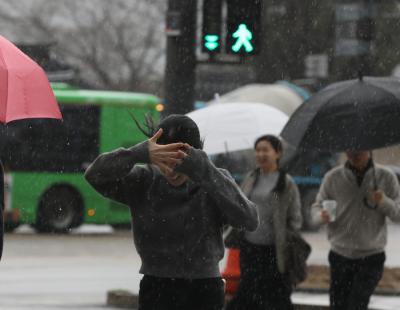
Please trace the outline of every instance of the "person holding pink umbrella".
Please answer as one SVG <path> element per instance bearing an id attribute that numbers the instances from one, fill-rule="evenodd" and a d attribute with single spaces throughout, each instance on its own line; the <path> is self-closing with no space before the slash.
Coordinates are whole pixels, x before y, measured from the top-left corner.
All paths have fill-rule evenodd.
<path id="1" fill-rule="evenodd" d="M 63 119 L 45 72 L 40 66 L 4 37 L 0 35 L 0 123 L 6 123 L 22 119 L 35 118 L 48 118 Z M 2 253 L 4 232 L 3 225 L 4 191 L 4 171 L 0 162 L 0 242 L 0 259 Z"/>

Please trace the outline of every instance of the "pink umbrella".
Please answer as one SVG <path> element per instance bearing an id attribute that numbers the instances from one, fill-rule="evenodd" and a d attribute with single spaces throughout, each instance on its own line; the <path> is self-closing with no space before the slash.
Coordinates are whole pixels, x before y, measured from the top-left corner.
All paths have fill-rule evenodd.
<path id="1" fill-rule="evenodd" d="M 0 122 L 5 123 L 20 119 L 35 118 L 50 118 L 61 119 L 62 117 L 51 87 L 46 75 L 42 68 L 4 37 L 0 36 Z M 3 204 L 0 200 L 0 259 L 2 255 L 3 245 Z M 0 161 L 0 198 L 3 198 L 3 170 Z"/>
<path id="2" fill-rule="evenodd" d="M 14 120 L 30 118 L 52 118 L 61 119 L 62 117 L 48 79 L 43 69 L 8 40 L 0 35 L 0 122 L 6 123 Z"/>

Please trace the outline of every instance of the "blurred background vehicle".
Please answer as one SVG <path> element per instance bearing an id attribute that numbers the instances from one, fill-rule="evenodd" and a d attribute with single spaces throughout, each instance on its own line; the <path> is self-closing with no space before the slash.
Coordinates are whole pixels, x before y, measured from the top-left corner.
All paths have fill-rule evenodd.
<path id="1" fill-rule="evenodd" d="M 145 113 L 157 120 L 163 108 L 159 98 L 149 94 L 126 92 L 87 90 L 74 88 L 64 83 L 56 83 L 52 86 L 63 116 L 63 122 L 46 119 L 19 121 L 0 126 L 0 155 L 6 170 L 6 228 L 11 231 L 20 224 L 31 224 L 40 232 L 65 232 L 84 223 L 119 225 L 130 223 L 129 209 L 102 197 L 91 188 L 83 178 L 83 174 L 88 165 L 100 154 L 123 146 L 127 147 L 142 141 L 146 138 L 138 129 L 129 112 L 133 114 L 138 121 L 143 123 Z"/>

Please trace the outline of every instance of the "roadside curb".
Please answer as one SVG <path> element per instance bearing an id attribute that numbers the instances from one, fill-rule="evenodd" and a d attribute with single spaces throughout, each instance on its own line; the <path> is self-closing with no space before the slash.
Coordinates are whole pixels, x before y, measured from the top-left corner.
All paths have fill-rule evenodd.
<path id="1" fill-rule="evenodd" d="M 133 309 L 137 309 L 138 307 L 138 295 L 132 293 L 126 290 L 122 290 L 120 289 L 118 290 L 112 290 L 107 292 L 107 306 L 117 307 L 118 308 Z"/>
<path id="2" fill-rule="evenodd" d="M 315 305 L 306 305 L 300 304 L 302 305 L 296 304 L 294 304 L 294 310 L 329 310 L 329 306 Z"/>
<path id="3" fill-rule="evenodd" d="M 127 290 L 118 289 L 118 290 L 107 291 L 107 306 L 118 308 L 129 309 L 138 309 L 138 295 L 132 293 Z M 303 305 L 295 304 L 294 307 L 295 310 L 327 310 L 330 308 L 326 306 L 316 305 Z"/>
<path id="4" fill-rule="evenodd" d="M 303 287 L 302 287 L 295 288 L 295 292 L 307 293 L 314 294 L 329 294 L 329 290 L 326 288 Z M 373 295 L 384 296 L 400 296 L 400 292 L 399 290 L 389 289 L 382 289 L 378 288 L 374 291 Z"/>
<path id="5" fill-rule="evenodd" d="M 112 290 L 107 292 L 107 306 L 118 308 L 129 309 L 138 309 L 138 295 L 135 294 L 127 290 L 117 289 L 119 290 Z M 302 304 L 294 303 L 294 310 L 329 310 L 329 306 L 321 305 L 314 305 Z M 303 288 L 301 289 L 296 289 L 297 292 L 303 292 L 312 294 L 313 293 L 323 293 L 325 294 L 329 292 L 325 289 L 319 289 Z M 393 296 L 393 292 L 386 292 L 386 290 L 381 290 L 380 294 L 386 294 L 390 296 Z M 398 291 L 394 295 L 400 295 Z"/>

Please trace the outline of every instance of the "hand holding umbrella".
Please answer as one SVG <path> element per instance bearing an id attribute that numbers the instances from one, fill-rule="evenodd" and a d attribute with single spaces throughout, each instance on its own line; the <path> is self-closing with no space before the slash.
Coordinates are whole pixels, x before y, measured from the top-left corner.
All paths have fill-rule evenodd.
<path id="1" fill-rule="evenodd" d="M 394 78 L 360 77 L 359 79 L 344 81 L 332 84 L 313 96 L 302 104 L 294 113 L 280 134 L 288 143 L 297 148 L 304 149 L 313 149 L 324 151 L 339 152 L 349 150 L 370 150 L 400 143 L 400 81 Z"/>
<path id="2" fill-rule="evenodd" d="M 383 202 L 385 195 L 385 193 L 381 190 L 376 190 L 372 192 L 372 201 L 378 206 Z"/>
<path id="3" fill-rule="evenodd" d="M 291 145 L 299 149 L 312 149 L 322 151 L 338 152 L 345 151 L 365 151 L 388 146 L 400 143 L 400 83 L 398 79 L 382 77 L 360 77 L 358 79 L 339 82 L 332 84 L 313 96 L 299 107 L 291 117 L 281 133 L 282 138 Z M 375 168 L 373 168 L 374 190 L 373 198 L 369 201 L 365 199 L 364 204 L 370 208 L 376 208 L 382 201 L 384 194 L 377 190 L 377 185 L 375 173 Z"/>

